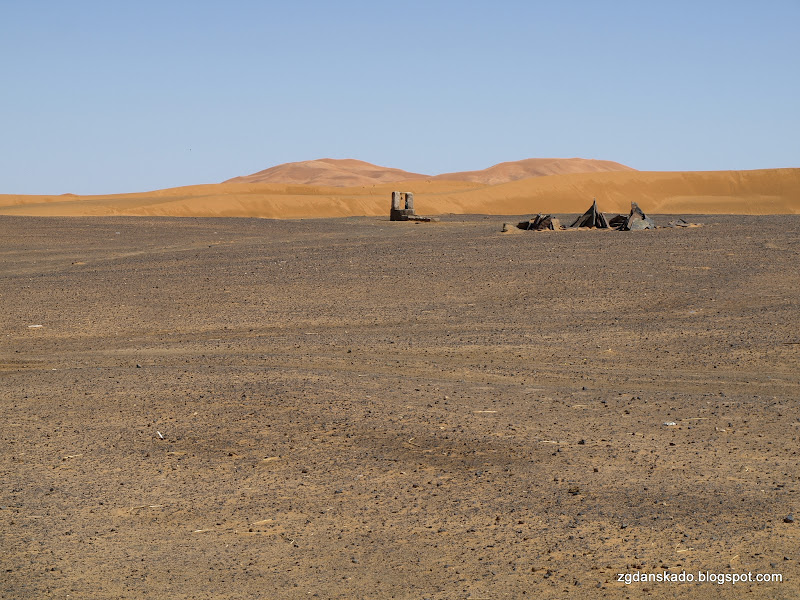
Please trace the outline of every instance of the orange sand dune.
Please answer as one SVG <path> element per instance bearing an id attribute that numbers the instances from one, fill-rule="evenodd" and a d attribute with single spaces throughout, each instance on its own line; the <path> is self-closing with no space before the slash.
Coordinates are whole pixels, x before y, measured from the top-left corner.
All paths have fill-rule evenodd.
<path id="1" fill-rule="evenodd" d="M 654 172 L 622 171 L 568 174 L 534 177 L 497 185 L 441 180 L 415 180 L 349 188 L 300 185 L 251 183 L 228 183 L 183 187 L 144 193 L 101 196 L 22 196 L 0 195 L 0 214 L 69 216 L 92 215 L 230 216 L 276 218 L 320 218 L 354 216 L 387 216 L 392 189 L 414 192 L 417 212 L 421 214 L 461 213 L 521 215 L 535 213 L 579 213 L 584 211 L 596 196 L 600 210 L 608 213 L 627 212 L 633 200 L 646 212 L 669 214 L 800 214 L 800 169 L 770 169 L 750 171 L 686 172 Z"/>
<path id="2" fill-rule="evenodd" d="M 581 173 L 530 178 L 491 187 L 487 190 L 456 194 L 441 194 L 436 197 L 434 204 L 437 212 L 508 214 L 584 212 L 595 196 L 602 211 L 620 213 L 629 211 L 631 202 L 637 202 L 645 212 L 657 214 L 800 214 L 800 169 L 769 169 L 748 171 L 678 172 L 613 172 Z M 420 201 L 420 213 L 424 208 L 424 203 Z"/>
<path id="3" fill-rule="evenodd" d="M 223 183 L 277 183 L 347 187 L 427 178 L 427 175 L 407 172 L 399 169 L 378 166 L 362 161 L 351 159 L 321 159 L 316 160 L 282 164 L 250 175 L 237 177 Z"/>
<path id="4" fill-rule="evenodd" d="M 611 161 L 575 158 L 566 159 L 554 158 L 533 158 L 518 161 L 501 163 L 483 170 L 451 173 L 438 175 L 433 179 L 442 180 L 471 181 L 494 185 L 537 176 L 576 173 L 614 171 L 634 171 L 633 168 Z"/>
<path id="5" fill-rule="evenodd" d="M 353 159 L 325 159 L 282 164 L 250 175 L 233 178 L 223 183 L 274 183 L 345 187 L 425 179 L 468 181 L 490 184 L 498 184 L 535 176 L 572 173 L 604 171 L 633 170 L 629 167 L 610 161 L 575 158 L 566 159 L 556 158 L 534 158 L 498 164 L 483 170 L 448 173 L 435 176 L 414 173 L 392 168 L 379 166 Z"/>

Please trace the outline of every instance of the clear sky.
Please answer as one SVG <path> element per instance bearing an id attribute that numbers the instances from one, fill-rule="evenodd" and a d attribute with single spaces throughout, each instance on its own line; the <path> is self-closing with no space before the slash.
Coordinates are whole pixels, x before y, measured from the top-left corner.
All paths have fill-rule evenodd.
<path id="1" fill-rule="evenodd" d="M 800 0 L 588 1 L 384 1 L 106 0 L 0 0 L 0 193 L 83 194 L 129 192 L 220 181 L 282 163 L 326 157 L 351 158 L 428 174 L 484 168 L 499 162 L 532 157 L 578 157 L 614 160 L 642 170 L 704 170 L 800 167 Z"/>

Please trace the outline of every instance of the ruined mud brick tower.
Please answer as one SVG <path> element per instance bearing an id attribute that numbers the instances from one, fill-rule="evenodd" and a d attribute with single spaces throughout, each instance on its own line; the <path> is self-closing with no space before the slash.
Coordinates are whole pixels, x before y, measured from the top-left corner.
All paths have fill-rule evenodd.
<path id="1" fill-rule="evenodd" d="M 393 191 L 390 214 L 390 221 L 407 221 L 410 217 L 415 215 L 413 193 L 409 192 L 405 192 Z"/>

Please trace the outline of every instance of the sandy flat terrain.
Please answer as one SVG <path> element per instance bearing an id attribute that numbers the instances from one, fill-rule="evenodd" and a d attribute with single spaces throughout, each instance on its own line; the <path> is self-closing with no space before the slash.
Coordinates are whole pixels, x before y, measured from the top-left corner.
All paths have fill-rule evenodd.
<path id="1" fill-rule="evenodd" d="M 647 214 L 800 214 L 800 169 L 772 169 L 751 171 L 687 172 L 655 172 L 621 171 L 572 173 L 533 177 L 494 185 L 469 181 L 419 180 L 346 187 L 268 183 L 229 183 L 192 186 L 140 193 L 104 196 L 46 196 L 0 195 L 0 214 L 39 216 L 162 216 L 296 218 L 318 218 L 360 216 L 380 216 L 388 214 L 392 189 L 415 193 L 415 206 L 419 214 L 484 214 L 493 215 L 582 212 L 597 198 L 600 210 L 610 213 L 629 212 L 630 202 L 637 202 Z"/>
<path id="2" fill-rule="evenodd" d="M 800 505 L 798 496 L 800 217 L 702 216 L 703 228 L 633 232 L 498 232 L 505 217 L 448 217 L 434 224 L 391 223 L 381 217 L 310 220 L 127 218 L 40 218 L 0 216 L 0 440 L 0 598 L 401 598 L 795 598 L 800 596 Z M 783 583 L 701 584 L 618 584 L 618 573 L 665 571 L 782 574 Z"/>

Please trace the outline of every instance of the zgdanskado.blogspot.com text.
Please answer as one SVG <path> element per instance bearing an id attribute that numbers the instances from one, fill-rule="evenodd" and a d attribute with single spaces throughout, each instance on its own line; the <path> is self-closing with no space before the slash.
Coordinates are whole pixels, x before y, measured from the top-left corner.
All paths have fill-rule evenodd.
<path id="1" fill-rule="evenodd" d="M 639 572 L 617 573 L 617 581 L 629 585 L 639 583 L 708 583 L 720 585 L 733 585 L 747 583 L 783 583 L 783 576 L 779 573 L 755 573 L 751 572 L 729 573 L 721 573 L 704 570 L 694 572 L 671 572 L 667 571 L 657 572 Z"/>

